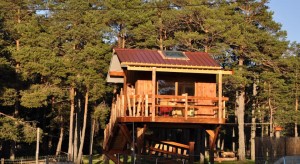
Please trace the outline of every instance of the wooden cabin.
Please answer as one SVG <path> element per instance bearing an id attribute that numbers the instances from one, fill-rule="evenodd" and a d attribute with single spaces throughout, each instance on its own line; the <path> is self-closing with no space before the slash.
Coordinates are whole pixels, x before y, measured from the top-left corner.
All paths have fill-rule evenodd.
<path id="1" fill-rule="evenodd" d="M 225 102 L 229 99 L 222 96 L 222 78 L 223 74 L 232 74 L 232 72 L 223 70 L 220 66 L 208 53 L 200 52 L 163 51 L 155 50 L 127 49 L 114 49 L 107 78 L 107 82 L 112 83 L 121 83 L 123 87 L 116 97 L 112 105 L 110 120 L 106 127 L 104 137 L 103 149 L 107 157 L 117 163 L 121 162 L 126 163 L 127 155 L 134 154 L 149 156 L 162 156 L 171 160 L 175 160 L 175 156 L 181 160 L 185 160 L 191 163 L 194 161 L 194 157 L 202 153 L 206 148 L 203 136 L 207 135 L 209 139 L 210 161 L 213 162 L 214 145 L 221 125 L 225 123 L 226 117 L 226 113 Z M 119 155 L 124 155 L 124 161 L 118 161 Z"/>

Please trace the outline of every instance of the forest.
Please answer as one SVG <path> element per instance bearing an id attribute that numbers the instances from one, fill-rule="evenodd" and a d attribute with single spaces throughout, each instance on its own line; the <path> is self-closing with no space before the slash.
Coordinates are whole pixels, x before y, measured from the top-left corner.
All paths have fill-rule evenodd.
<path id="1" fill-rule="evenodd" d="M 273 20 L 273 13 L 268 6 L 268 0 L 106 0 L 0 0 L 0 158 L 13 159 L 22 156 L 34 156 L 37 128 L 41 129 L 40 155 L 73 154 L 74 161 L 81 161 L 83 155 L 94 154 L 101 154 L 101 146 L 103 139 L 103 130 L 110 114 L 110 107 L 114 94 L 118 89 L 118 85 L 106 83 L 106 77 L 113 48 L 153 49 L 185 51 L 198 51 L 207 52 L 213 56 L 224 69 L 233 70 L 234 74 L 225 78 L 223 83 L 224 89 L 223 94 L 230 99 L 227 105 L 228 116 L 227 123 L 222 129 L 221 134 L 231 134 L 235 131 L 239 160 L 245 160 L 247 153 L 253 146 L 255 136 L 275 136 L 275 128 L 282 128 L 280 136 L 299 137 L 299 101 L 300 43 L 287 41 L 287 32 L 281 29 L 281 24 Z"/>

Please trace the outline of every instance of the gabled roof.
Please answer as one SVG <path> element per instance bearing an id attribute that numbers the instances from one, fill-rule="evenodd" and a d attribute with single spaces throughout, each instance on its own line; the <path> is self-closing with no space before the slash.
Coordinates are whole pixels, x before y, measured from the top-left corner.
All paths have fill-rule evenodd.
<path id="1" fill-rule="evenodd" d="M 213 69 L 221 69 L 220 65 L 207 53 L 203 52 L 181 52 L 187 57 L 185 58 L 169 58 L 165 56 L 164 55 L 165 51 L 154 50 L 150 50 L 144 49 L 146 50 L 136 49 L 121 49 L 117 48 L 119 49 L 114 49 L 115 53 L 117 56 L 122 66 L 133 65 L 141 65 L 155 66 L 174 67 L 189 68 L 191 67 Z"/>
<path id="2" fill-rule="evenodd" d="M 107 77 L 107 82 L 118 83 L 123 83 L 124 79 L 123 80 L 124 73 L 123 68 L 132 71 L 151 71 L 155 66 L 156 72 L 164 72 L 187 73 L 191 73 L 214 74 L 232 74 L 232 71 L 224 71 L 220 66 L 208 53 L 202 52 L 181 52 L 177 51 L 167 52 L 156 50 L 152 50 L 130 49 L 115 49 L 111 60 L 110 65 L 109 71 Z"/>

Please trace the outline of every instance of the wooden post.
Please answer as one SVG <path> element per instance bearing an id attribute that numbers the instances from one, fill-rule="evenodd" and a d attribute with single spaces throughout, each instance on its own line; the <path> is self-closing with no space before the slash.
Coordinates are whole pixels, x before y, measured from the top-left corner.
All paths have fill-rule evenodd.
<path id="1" fill-rule="evenodd" d="M 155 96 L 156 92 L 155 94 L 156 88 L 156 67 L 153 67 L 152 70 L 152 105 L 151 109 L 152 115 L 152 121 L 155 121 Z"/>
<path id="2" fill-rule="evenodd" d="M 188 93 L 186 93 L 184 94 L 185 98 L 185 105 L 184 114 L 185 120 L 187 120 L 188 106 Z"/>
<path id="3" fill-rule="evenodd" d="M 124 78 L 123 76 L 124 80 L 123 86 L 124 90 L 124 95 L 123 93 L 124 98 L 123 96 L 124 100 L 123 109 L 122 110 L 124 111 L 122 116 L 125 116 L 126 118 L 127 113 L 126 115 L 127 105 L 127 97 L 128 93 L 127 82 L 127 70 L 124 70 Z"/>
<path id="4" fill-rule="evenodd" d="M 222 110 L 222 105 L 223 107 L 222 100 L 222 74 L 223 73 L 219 72 L 218 77 L 218 117 L 219 119 L 223 118 L 222 113 L 223 115 Z"/>
<path id="5" fill-rule="evenodd" d="M 148 102 L 149 104 L 148 98 L 148 94 L 146 94 L 145 97 L 145 116 L 148 117 Z"/>
<path id="6" fill-rule="evenodd" d="M 215 163 L 214 162 L 214 152 L 215 144 L 219 131 L 221 126 L 217 126 L 214 130 L 206 130 L 206 131 L 209 135 L 209 150 L 210 148 L 209 155 L 209 160 L 211 164 Z"/>
<path id="7" fill-rule="evenodd" d="M 144 144 L 144 137 L 146 130 L 146 126 L 145 124 L 143 128 L 137 128 L 137 142 L 136 140 L 137 144 L 137 149 L 138 149 L 137 151 L 138 155 L 141 155 L 142 151 L 142 148 Z"/>
<path id="8" fill-rule="evenodd" d="M 195 142 L 189 142 L 189 156 L 190 160 L 189 158 L 189 163 L 192 164 L 194 163 L 194 148 Z"/>
<path id="9" fill-rule="evenodd" d="M 125 96 L 124 95 L 125 93 L 121 95 L 121 107 L 120 112 L 121 110 L 121 115 L 119 116 L 123 117 L 125 115 L 126 117 L 126 113 L 125 102 Z"/>
<path id="10" fill-rule="evenodd" d="M 131 105 L 130 97 L 127 93 L 127 102 L 128 100 L 127 105 L 128 103 L 129 116 L 132 116 L 132 112 Z"/>
<path id="11" fill-rule="evenodd" d="M 136 116 L 136 95 L 134 95 L 133 98 L 133 115 L 131 116 Z"/>

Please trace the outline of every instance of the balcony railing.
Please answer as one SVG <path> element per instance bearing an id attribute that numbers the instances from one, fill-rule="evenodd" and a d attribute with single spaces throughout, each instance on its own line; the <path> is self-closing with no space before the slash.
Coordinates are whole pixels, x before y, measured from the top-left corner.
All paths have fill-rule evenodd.
<path id="1" fill-rule="evenodd" d="M 223 96 L 220 101 L 219 97 L 207 97 L 189 96 L 185 94 L 179 96 L 171 95 L 154 95 L 149 94 L 141 95 L 124 95 L 121 91 L 121 94 L 117 96 L 116 100 L 112 108 L 112 114 L 114 114 L 113 118 L 118 117 L 165 117 L 184 117 L 186 120 L 188 117 L 209 118 L 225 118 L 226 114 L 225 107 L 225 102 L 229 99 Z"/>
<path id="2" fill-rule="evenodd" d="M 104 133 L 104 145 L 106 145 L 109 140 L 109 136 L 113 134 L 112 131 L 115 129 L 118 118 L 124 118 L 128 117 L 133 118 L 148 118 L 144 121 L 154 121 L 157 117 L 160 120 L 169 120 L 173 121 L 175 120 L 186 121 L 190 118 L 199 118 L 198 121 L 205 117 L 204 121 L 213 120 L 210 118 L 220 119 L 224 120 L 226 115 L 225 106 L 225 101 L 228 101 L 228 98 L 224 97 L 221 98 L 217 97 L 207 97 L 189 96 L 186 94 L 180 96 L 170 95 L 138 95 L 124 95 L 122 90 L 119 96 L 118 94 L 112 105 L 109 123 L 106 126 Z M 216 123 L 221 123 L 217 121 Z"/>

